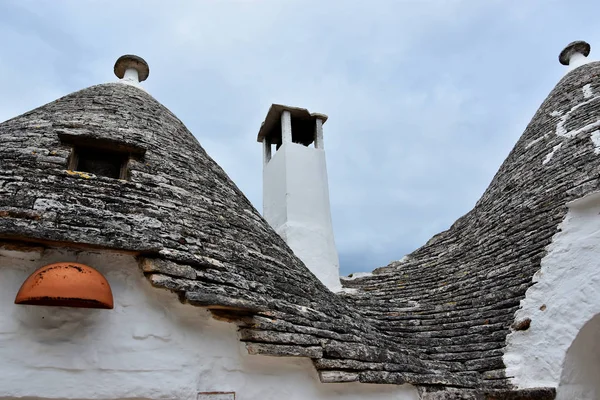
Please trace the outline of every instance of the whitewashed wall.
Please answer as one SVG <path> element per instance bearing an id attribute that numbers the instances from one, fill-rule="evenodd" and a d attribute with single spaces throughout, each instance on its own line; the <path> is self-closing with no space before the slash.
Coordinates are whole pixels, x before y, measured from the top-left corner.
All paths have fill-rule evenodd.
<path id="1" fill-rule="evenodd" d="M 323 399 L 358 400 L 365 399 L 382 400 L 386 399 L 406 400 L 419 398 L 415 388 L 410 386 L 350 384 L 321 384 L 309 359 L 277 358 L 247 355 L 244 346 L 238 340 L 236 327 L 232 324 L 213 320 L 205 310 L 179 303 L 174 294 L 151 287 L 140 271 L 133 257 L 121 254 L 96 252 L 38 251 L 23 252 L 4 250 L 0 247 L 0 398 L 33 397 L 64 399 L 117 399 L 130 398 L 196 400 L 199 392 L 235 391 L 237 400 L 264 399 L 308 400 Z M 115 301 L 115 310 L 103 310 L 14 305 L 14 298 L 22 282 L 38 267 L 58 261 L 76 261 L 92 266 L 105 275 L 112 287 Z"/>
<path id="2" fill-rule="evenodd" d="M 600 340 L 600 316 L 596 316 L 584 326 L 567 352 L 561 375 L 559 386 L 557 392 L 556 400 L 597 400 L 600 395 Z"/>
<path id="3" fill-rule="evenodd" d="M 588 400 L 597 397 L 569 397 L 564 391 L 568 385 L 571 392 L 588 393 L 594 388 L 575 388 L 570 377 L 579 373 L 576 369 L 583 365 L 587 368 L 591 367 L 590 362 L 574 359 L 565 364 L 567 352 L 586 323 L 600 313 L 600 194 L 596 193 L 570 203 L 568 212 L 552 242 L 547 249 L 548 253 L 542 260 L 541 269 L 534 277 L 535 285 L 528 289 L 526 297 L 521 303 L 521 308 L 516 314 L 516 320 L 532 319 L 528 330 L 512 332 L 507 339 L 507 348 L 504 359 L 507 369 L 507 376 L 512 376 L 512 382 L 520 388 L 543 387 L 558 387 L 558 398 Z M 594 344 L 583 339 L 583 347 L 587 347 L 589 351 L 594 351 Z M 575 348 L 572 352 L 575 356 L 579 351 Z M 593 367 L 600 372 L 600 364 Z M 584 337 L 597 337 L 595 334 Z"/>

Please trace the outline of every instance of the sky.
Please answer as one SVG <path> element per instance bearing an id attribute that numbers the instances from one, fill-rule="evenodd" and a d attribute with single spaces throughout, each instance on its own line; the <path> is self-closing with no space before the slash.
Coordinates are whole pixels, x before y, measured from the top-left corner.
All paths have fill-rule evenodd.
<path id="1" fill-rule="evenodd" d="M 136 54 L 147 60 L 151 72 L 143 87 L 184 122 L 211 157 L 220 165 L 257 208 L 262 211 L 262 149 L 255 136 L 271 103 L 293 105 L 329 115 L 324 132 L 334 232 L 343 275 L 384 266 L 423 245 L 431 236 L 446 229 L 475 204 L 522 133 L 539 105 L 566 71 L 558 61 L 558 53 L 572 40 L 586 40 L 592 45 L 591 59 L 600 40 L 597 18 L 600 13 L 600 1 L 509 0 L 410 0 L 310 0 L 84 1 L 0 0 L 0 122 L 95 83 L 114 82 L 113 64 L 121 54 Z"/>

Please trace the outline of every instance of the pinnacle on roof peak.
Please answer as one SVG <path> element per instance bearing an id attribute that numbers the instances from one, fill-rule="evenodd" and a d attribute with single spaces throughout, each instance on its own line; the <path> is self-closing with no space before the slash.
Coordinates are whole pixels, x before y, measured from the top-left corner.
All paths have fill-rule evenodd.
<path id="1" fill-rule="evenodd" d="M 563 49 L 559 55 L 559 62 L 563 65 L 570 65 L 573 58 L 584 58 L 588 56 L 591 48 L 590 44 L 584 41 L 578 40 L 580 41 L 574 41 L 569 44 Z"/>
<path id="2" fill-rule="evenodd" d="M 119 78 L 128 81 L 132 81 L 132 83 L 136 84 L 147 79 L 149 75 L 149 67 L 146 61 L 141 57 L 134 55 L 124 55 L 118 58 L 114 66 L 114 73 Z"/>

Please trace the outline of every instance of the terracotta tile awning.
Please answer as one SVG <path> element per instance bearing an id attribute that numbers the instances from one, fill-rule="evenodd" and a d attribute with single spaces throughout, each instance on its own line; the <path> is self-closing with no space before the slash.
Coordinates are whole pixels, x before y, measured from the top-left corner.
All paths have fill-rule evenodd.
<path id="1" fill-rule="evenodd" d="M 113 309 L 113 297 L 109 283 L 103 275 L 93 268 L 83 264 L 67 262 L 48 264 L 37 270 L 28 277 L 22 285 L 15 299 L 15 304 L 55 306 L 87 308 Z"/>

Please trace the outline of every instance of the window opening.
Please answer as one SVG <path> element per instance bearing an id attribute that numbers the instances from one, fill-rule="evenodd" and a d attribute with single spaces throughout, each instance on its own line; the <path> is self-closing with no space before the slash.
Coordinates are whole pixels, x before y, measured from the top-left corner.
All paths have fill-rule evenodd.
<path id="1" fill-rule="evenodd" d="M 129 158 L 128 154 L 119 152 L 102 149 L 81 147 L 74 147 L 71 162 L 70 169 L 72 170 L 94 174 L 94 175 L 107 177 L 115 179 L 127 179 L 127 166 Z"/>

